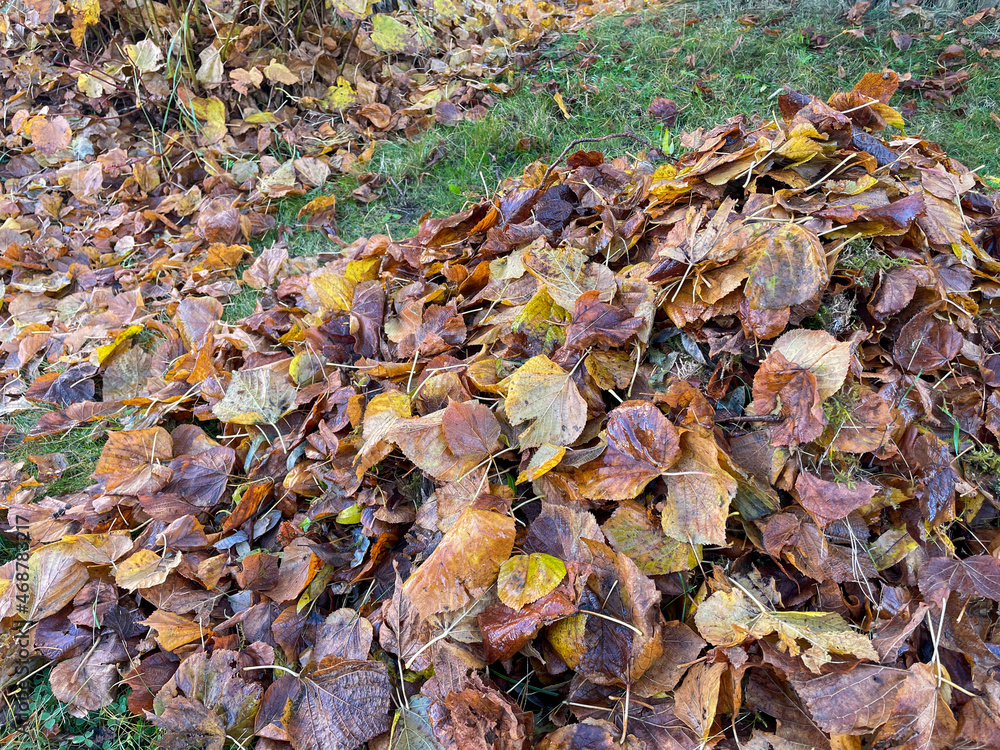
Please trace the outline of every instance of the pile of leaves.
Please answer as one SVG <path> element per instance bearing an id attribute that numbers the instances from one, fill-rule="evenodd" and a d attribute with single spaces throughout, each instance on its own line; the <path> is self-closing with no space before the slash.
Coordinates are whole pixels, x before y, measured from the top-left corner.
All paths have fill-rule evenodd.
<path id="1" fill-rule="evenodd" d="M 330 174 L 352 173 L 363 182 L 354 197 L 372 201 L 379 177 L 365 169 L 375 143 L 393 135 L 413 136 L 435 123 L 451 124 L 480 117 L 510 86 L 504 82 L 536 56 L 538 47 L 564 31 L 580 27 L 598 14 L 639 8 L 633 0 L 597 0 L 563 5 L 529 0 L 513 3 L 478 0 L 422 0 L 410 9 L 376 13 L 371 0 L 287 3 L 198 0 L 187 3 L 18 0 L 0 18 L 0 91 L 6 101 L 1 144 L 10 152 L 32 155 L 25 173 L 58 165 L 81 203 L 115 187 L 120 174 L 151 166 L 166 181 L 190 188 L 210 175 L 252 204 L 322 186 Z M 139 178 L 140 191 L 153 190 L 158 180 Z"/>
<path id="2" fill-rule="evenodd" d="M 781 96 L 779 122 L 741 116 L 679 137 L 683 155 L 607 159 L 597 151 L 577 151 L 563 165 L 535 163 L 488 201 L 446 218 L 426 220 L 411 239 L 360 238 L 335 257 L 291 258 L 282 243 L 265 249 L 238 278 L 234 269 L 250 252 L 237 241 L 265 219 L 236 201 L 226 176 L 189 171 L 205 188 L 170 193 L 156 164 L 109 150 L 84 169 L 18 155 L 2 166 L 3 412 L 49 407 L 28 433 L 0 427 L 5 450 L 85 428 L 108 427 L 91 488 L 54 498 L 44 488 L 66 466 L 58 453 L 34 457 L 36 480 L 24 462 L 0 461 L 5 535 L 27 534 L 29 557 L 0 566 L 1 685 L 12 691 L 25 637 L 31 673 L 46 666 L 52 691 L 75 716 L 106 706 L 127 683 L 130 709 L 157 725 L 166 748 L 492 748 L 928 748 L 1000 746 L 998 469 L 1000 424 L 1000 198 L 933 142 L 903 134 L 903 119 L 889 103 L 900 77 L 885 70 L 824 101 L 790 91 Z M 256 312 L 226 323 L 219 298 L 242 284 L 264 291 Z M 87 191 L 92 169 L 114 182 L 110 211 Z M 874 135 L 890 124 L 901 132 L 887 142 Z"/>

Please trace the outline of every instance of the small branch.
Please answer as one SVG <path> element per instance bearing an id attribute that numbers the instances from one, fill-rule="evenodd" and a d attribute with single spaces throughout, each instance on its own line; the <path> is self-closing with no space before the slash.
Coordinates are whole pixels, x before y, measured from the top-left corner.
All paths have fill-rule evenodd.
<path id="1" fill-rule="evenodd" d="M 360 20 L 355 23 L 353 32 L 349 42 L 345 49 L 343 58 L 337 75 L 337 80 L 341 77 L 346 67 L 347 59 L 350 51 L 360 30 L 361 22 Z"/>
<path id="2" fill-rule="evenodd" d="M 761 415 L 757 416 L 751 415 L 724 417 L 714 419 L 716 424 L 747 422 L 772 423 L 776 423 L 784 421 L 786 417 L 783 415 Z"/>
<path id="3" fill-rule="evenodd" d="M 549 177 L 556 166 L 562 162 L 571 149 L 581 144 L 586 143 L 602 142 L 608 140 L 618 138 L 628 138 L 641 143 L 651 150 L 655 147 L 647 140 L 630 132 L 620 132 L 597 137 L 588 137 L 576 139 L 568 144 L 563 150 L 558 157 L 548 168 L 544 174 L 540 184 L 543 188 Z"/>

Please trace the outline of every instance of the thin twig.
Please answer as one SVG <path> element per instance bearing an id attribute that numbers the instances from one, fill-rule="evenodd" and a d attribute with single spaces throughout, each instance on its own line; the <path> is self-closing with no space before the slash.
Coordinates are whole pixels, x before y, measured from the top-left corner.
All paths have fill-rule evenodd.
<path id="1" fill-rule="evenodd" d="M 716 418 L 714 423 L 718 424 L 742 422 L 750 422 L 773 423 L 782 422 L 786 417 L 783 415 L 746 415 L 744 416 L 737 416 Z"/>
<path id="2" fill-rule="evenodd" d="M 349 42 L 345 49 L 343 58 L 337 75 L 337 80 L 341 77 L 346 67 L 347 59 L 350 51 L 360 30 L 361 22 L 360 20 L 355 23 L 353 32 Z"/>

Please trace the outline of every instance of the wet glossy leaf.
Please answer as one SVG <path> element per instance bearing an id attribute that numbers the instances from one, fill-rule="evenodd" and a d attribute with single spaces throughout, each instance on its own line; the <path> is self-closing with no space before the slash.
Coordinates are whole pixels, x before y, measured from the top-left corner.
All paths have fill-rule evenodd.
<path id="1" fill-rule="evenodd" d="M 588 498 L 623 500 L 634 498 L 653 480 L 672 467 L 681 453 L 676 429 L 654 405 L 647 402 L 630 401 L 622 404 L 610 413 L 606 429 L 608 447 L 601 458 L 580 467 L 581 490 Z"/>
<path id="2" fill-rule="evenodd" d="M 823 246 L 813 232 L 801 226 L 793 224 L 781 224 L 767 230 L 747 248 L 746 253 L 749 260 L 749 275 L 746 285 L 746 292 L 751 308 L 763 310 L 779 310 L 803 303 L 816 296 L 829 280 Z"/>

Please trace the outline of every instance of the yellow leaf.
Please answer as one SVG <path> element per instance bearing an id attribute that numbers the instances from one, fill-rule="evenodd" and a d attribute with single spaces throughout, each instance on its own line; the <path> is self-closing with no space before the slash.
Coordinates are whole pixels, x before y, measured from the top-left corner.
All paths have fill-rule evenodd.
<path id="1" fill-rule="evenodd" d="M 686 541 L 682 542 L 668 537 L 648 518 L 646 508 L 632 500 L 625 500 L 604 524 L 602 530 L 611 546 L 618 552 L 628 556 L 642 572 L 648 575 L 659 575 L 688 570 L 698 566 L 701 556 L 701 545 L 690 546 Z"/>
<path id="2" fill-rule="evenodd" d="M 304 216 L 312 216 L 318 213 L 329 212 L 335 209 L 337 201 L 335 195 L 330 195 L 326 196 L 319 196 L 313 199 L 303 206 L 298 212 L 296 218 L 300 219 Z"/>
<path id="3" fill-rule="evenodd" d="M 351 21 L 361 21 L 368 17 L 371 13 L 373 4 L 370 0 L 332 0 L 332 4 L 335 11 L 341 17 Z"/>
<path id="4" fill-rule="evenodd" d="M 356 504 L 352 504 L 337 514 L 336 519 L 336 523 L 344 525 L 353 525 L 361 522 L 361 507 Z"/>
<path id="5" fill-rule="evenodd" d="M 144 330 L 144 326 L 140 324 L 133 324 L 117 335 L 113 342 L 96 348 L 96 352 L 98 364 L 103 364 L 118 348 L 121 344 Z"/>
<path id="6" fill-rule="evenodd" d="M 798 164 L 808 161 L 823 152 L 823 145 L 817 141 L 804 136 L 794 136 L 784 143 L 777 151 L 778 154 Z"/>
<path id="7" fill-rule="evenodd" d="M 140 623 L 147 626 L 156 632 L 155 639 L 162 649 L 171 652 L 183 645 L 204 639 L 211 635 L 212 631 L 204 627 L 197 622 L 169 611 L 157 610 L 148 618 Z"/>
<path id="8" fill-rule="evenodd" d="M 100 80 L 96 77 L 81 73 L 77 78 L 77 88 L 89 98 L 98 98 L 104 95 L 104 88 Z"/>
<path id="9" fill-rule="evenodd" d="M 521 472 L 517 478 L 516 483 L 532 482 L 547 473 L 558 465 L 565 455 L 567 447 L 548 444 L 543 444 L 534 454 L 525 470 Z"/>
<path id="10" fill-rule="evenodd" d="M 202 134 L 209 143 L 217 143 L 225 137 L 227 131 L 225 121 L 226 114 L 223 102 L 216 97 L 206 98 L 195 98 L 190 101 L 195 117 L 202 123 Z"/>
<path id="11" fill-rule="evenodd" d="M 429 5 L 433 12 L 440 18 L 456 24 L 460 23 L 464 17 L 465 9 L 461 2 L 457 0 L 421 0 L 420 4 L 425 7 Z"/>
<path id="12" fill-rule="evenodd" d="M 158 71 L 162 66 L 162 60 L 163 54 L 159 47 L 150 39 L 145 39 L 134 45 L 125 45 L 124 49 L 126 56 L 139 74 Z"/>
<path id="13" fill-rule="evenodd" d="M 335 110 L 343 109 L 357 104 L 358 98 L 354 90 L 349 81 L 342 77 L 338 79 L 336 86 L 329 86 L 322 102 L 330 109 Z"/>
<path id="14" fill-rule="evenodd" d="M 852 357 L 851 353 L 852 345 L 848 342 L 839 342 L 828 332 L 820 330 L 797 329 L 786 332 L 775 341 L 772 350 L 781 353 L 788 361 L 813 373 L 817 382 L 817 390 L 821 399 L 825 399 L 835 394 L 841 388 L 848 374 Z"/>
<path id="15" fill-rule="evenodd" d="M 395 18 L 385 14 L 377 14 L 372 18 L 373 28 L 371 39 L 377 48 L 385 52 L 404 53 L 411 54 L 417 51 L 417 47 L 413 34 L 407 26 Z"/>
<path id="16" fill-rule="evenodd" d="M 563 115 L 567 120 L 572 118 L 570 114 L 563 98 L 560 92 L 557 92 L 552 95 L 555 101 Z"/>
<path id="17" fill-rule="evenodd" d="M 82 46 L 87 27 L 98 24 L 100 16 L 100 5 L 99 0 L 69 0 L 69 5 L 73 20 L 73 26 L 71 30 L 71 38 L 78 47 Z"/>
<path id="18" fill-rule="evenodd" d="M 302 386 L 310 383 L 324 372 L 324 363 L 323 358 L 310 349 L 294 356 L 289 364 L 289 375 L 297 386 Z"/>
<path id="19" fill-rule="evenodd" d="M 617 290 L 614 273 L 604 265 L 590 262 L 582 251 L 568 245 L 551 248 L 543 239 L 527 247 L 521 259 L 526 270 L 544 284 L 555 303 L 565 310 L 573 310 L 577 299 L 587 291 L 594 290 L 598 292 L 598 300 L 609 303 Z"/>
<path id="20" fill-rule="evenodd" d="M 501 565 L 497 585 L 498 596 L 505 605 L 518 610 L 546 595 L 556 588 L 566 575 L 566 567 L 562 560 L 544 553 L 532 553 L 528 555 L 518 555 L 511 558 Z"/>
<path id="21" fill-rule="evenodd" d="M 832 660 L 831 654 L 847 655 L 878 662 L 879 657 L 868 638 L 852 629 L 840 615 L 834 612 L 796 611 L 773 611 L 768 608 L 762 595 L 751 597 L 741 589 L 735 587 L 730 591 L 717 591 L 701 604 L 695 614 L 695 623 L 701 635 L 714 645 L 725 646 L 740 645 L 747 637 L 762 638 L 777 633 L 780 646 L 792 656 L 802 656 L 804 664 L 813 672 L 818 674 L 822 665 Z M 809 648 L 803 649 L 800 642 L 809 643 Z"/>
<path id="22" fill-rule="evenodd" d="M 565 326 L 570 322 L 571 314 L 555 303 L 547 288 L 543 286 L 517 314 L 511 324 L 511 331 L 525 337 L 529 343 L 537 345 L 543 353 L 550 353 L 566 341 Z"/>
<path id="23" fill-rule="evenodd" d="M 571 375 L 543 354 L 529 360 L 510 376 L 504 408 L 512 424 L 516 425 L 528 421 L 532 423 L 518 436 L 521 448 L 538 447 L 546 443 L 558 446 L 569 446 L 580 436 L 586 423 L 587 405 Z"/>
<path id="24" fill-rule="evenodd" d="M 144 548 L 139 550 L 121 563 L 115 571 L 115 580 L 118 586 L 128 591 L 133 592 L 140 588 L 147 588 L 161 584 L 166 580 L 168 574 L 181 563 L 181 552 L 177 552 L 173 557 L 162 558 L 155 552 Z"/>
<path id="25" fill-rule="evenodd" d="M 110 565 L 131 550 L 133 545 L 131 537 L 128 532 L 114 532 L 105 534 L 64 535 L 58 544 L 64 545 L 67 551 L 80 562 L 97 565 Z"/>
<path id="26" fill-rule="evenodd" d="M 269 81 L 291 85 L 297 84 L 301 82 L 298 76 L 283 64 L 277 62 L 272 58 L 271 62 L 264 68 L 263 74 Z"/>
<path id="27" fill-rule="evenodd" d="M 277 122 L 277 119 L 273 112 L 265 111 L 260 111 L 249 114 L 245 119 L 244 117 L 246 123 L 258 125 L 273 124 Z"/>
<path id="28" fill-rule="evenodd" d="M 585 630 L 588 616 L 584 614 L 579 614 L 558 621 L 546 629 L 546 638 L 557 654 L 571 669 L 575 669 L 580 663 L 586 652 Z"/>
<path id="29" fill-rule="evenodd" d="M 652 183 L 650 187 L 650 194 L 660 202 L 668 203 L 689 193 L 691 189 L 690 185 L 683 177 L 683 172 L 679 173 L 676 167 L 671 164 L 664 164 L 657 168 L 652 177 Z"/>
<path id="30" fill-rule="evenodd" d="M 310 283 L 318 298 L 321 306 L 321 312 L 336 311 L 350 311 L 353 300 L 354 290 L 359 282 L 378 279 L 381 262 L 381 257 L 372 257 L 348 262 L 342 275 L 334 271 L 320 271 L 312 275 Z"/>

